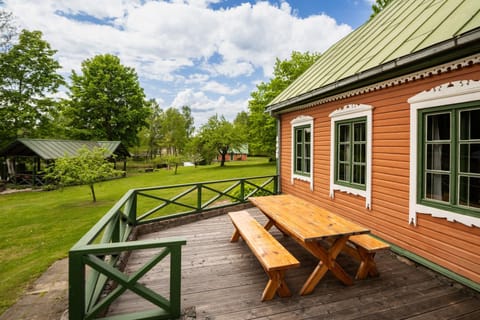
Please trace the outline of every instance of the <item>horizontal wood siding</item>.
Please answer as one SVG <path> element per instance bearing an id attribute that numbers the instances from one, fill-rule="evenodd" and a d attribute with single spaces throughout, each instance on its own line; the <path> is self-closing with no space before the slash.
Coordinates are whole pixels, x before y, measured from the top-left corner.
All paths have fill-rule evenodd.
<path id="1" fill-rule="evenodd" d="M 416 227 L 408 224 L 409 190 L 409 166 L 410 106 L 406 100 L 420 92 L 451 81 L 462 80 L 480 80 L 480 66 L 475 65 L 460 70 L 456 70 L 357 96 L 288 113 L 281 115 L 281 163 L 280 168 L 282 192 L 294 194 L 313 202 L 370 228 L 373 233 L 390 242 L 469 279 L 480 284 L 480 228 L 472 227 L 423 214 L 418 214 Z M 349 104 L 364 104 L 373 105 L 372 179 L 372 210 L 365 209 L 365 198 L 336 191 L 334 199 L 329 198 L 330 174 L 330 113 Z M 314 190 L 310 191 L 310 183 L 297 180 L 291 181 L 291 120 L 300 115 L 308 115 L 314 117 Z"/>

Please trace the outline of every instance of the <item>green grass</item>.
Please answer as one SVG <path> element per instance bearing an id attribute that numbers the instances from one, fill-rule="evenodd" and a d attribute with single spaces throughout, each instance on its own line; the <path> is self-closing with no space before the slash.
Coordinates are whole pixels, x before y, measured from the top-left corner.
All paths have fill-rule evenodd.
<path id="1" fill-rule="evenodd" d="M 0 315 L 18 299 L 28 286 L 46 270 L 56 260 L 67 257 L 68 251 L 121 197 L 129 189 L 149 186 L 172 185 L 176 184 L 275 174 L 275 164 L 267 162 L 266 158 L 252 158 L 248 161 L 227 163 L 225 167 L 221 167 L 217 164 L 211 166 L 191 167 L 180 167 L 176 176 L 173 171 L 161 170 L 151 173 L 131 173 L 125 178 L 95 184 L 97 202 L 93 204 L 88 186 L 78 186 L 52 191 L 25 192 L 0 195 L 0 215 L 1 219 L 0 242 Z"/>

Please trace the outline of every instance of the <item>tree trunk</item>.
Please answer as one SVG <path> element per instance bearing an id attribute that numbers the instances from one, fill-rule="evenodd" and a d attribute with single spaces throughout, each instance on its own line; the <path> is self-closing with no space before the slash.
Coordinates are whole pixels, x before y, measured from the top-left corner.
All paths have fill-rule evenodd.
<path id="1" fill-rule="evenodd" d="M 96 198 L 94 188 L 94 184 L 90 184 L 90 188 L 92 196 L 93 202 L 96 202 Z"/>
<path id="2" fill-rule="evenodd" d="M 223 167 L 225 165 L 226 157 L 226 153 L 223 153 L 222 151 L 221 156 L 221 162 L 220 166 Z"/>

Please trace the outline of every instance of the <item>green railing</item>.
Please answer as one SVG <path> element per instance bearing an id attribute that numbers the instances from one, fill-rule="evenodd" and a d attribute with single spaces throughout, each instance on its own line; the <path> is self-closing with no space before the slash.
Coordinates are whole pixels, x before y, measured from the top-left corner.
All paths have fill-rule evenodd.
<path id="1" fill-rule="evenodd" d="M 165 186 L 133 189 L 127 192 L 69 251 L 69 320 L 86 319 L 169 319 L 179 317 L 181 309 L 181 246 L 186 245 L 186 240 L 178 238 L 167 238 L 156 240 L 134 240 L 132 232 L 136 226 L 227 207 L 247 202 L 249 196 L 275 194 L 278 189 L 278 176 L 259 176 L 254 177 Z M 156 306 L 155 309 L 112 317 L 104 317 L 110 305 L 127 289 Z M 163 269 L 169 270 L 169 283 L 167 292 L 157 293 L 139 281 L 146 273 L 170 255 L 169 266 Z M 129 255 L 134 251 L 148 249 L 152 257 L 149 261 L 132 274 L 124 273 L 123 268 Z"/>

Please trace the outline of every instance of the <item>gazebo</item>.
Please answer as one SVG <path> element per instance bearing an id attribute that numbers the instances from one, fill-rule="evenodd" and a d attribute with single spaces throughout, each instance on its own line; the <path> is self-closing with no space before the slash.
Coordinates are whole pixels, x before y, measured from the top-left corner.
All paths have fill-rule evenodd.
<path id="1" fill-rule="evenodd" d="M 126 147 L 119 141 L 93 141 L 71 140 L 49 139 L 17 139 L 0 151 L 0 155 L 3 159 L 0 169 L 0 180 L 5 180 L 18 185 L 40 186 L 44 184 L 43 175 L 43 168 L 52 163 L 58 158 L 66 156 L 75 156 L 82 147 L 93 149 L 96 147 L 101 147 L 107 150 L 106 158 L 112 161 L 116 167 L 118 161 L 123 161 L 123 170 L 126 171 L 126 158 L 131 156 Z"/>

